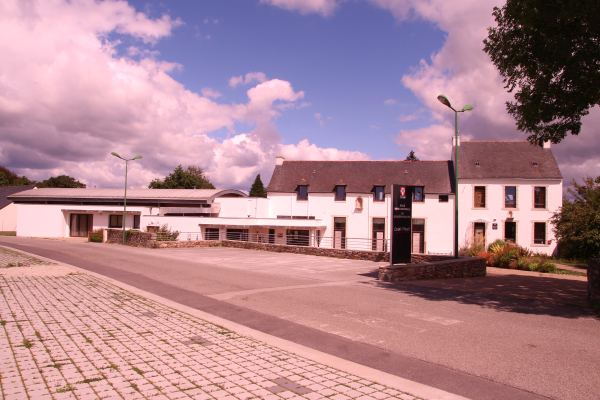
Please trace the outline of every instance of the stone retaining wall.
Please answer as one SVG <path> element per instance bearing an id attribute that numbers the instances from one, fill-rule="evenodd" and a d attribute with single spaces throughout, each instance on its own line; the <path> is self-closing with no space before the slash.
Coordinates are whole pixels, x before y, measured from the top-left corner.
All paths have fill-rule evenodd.
<path id="1" fill-rule="evenodd" d="M 588 283 L 588 298 L 591 304 L 600 310 L 600 258 L 595 259 L 591 259 L 588 263 L 587 273 Z"/>
<path id="2" fill-rule="evenodd" d="M 383 252 L 352 250 L 311 247 L 307 246 L 295 246 L 239 241 L 222 240 L 220 241 L 149 241 L 146 246 L 156 248 L 183 248 L 206 247 L 225 247 L 249 249 L 276 252 L 302 254 L 339 258 L 365 260 L 377 262 L 389 262 L 389 253 Z M 441 260 L 451 259 L 451 256 L 412 254 L 412 263 L 432 262 Z"/>
<path id="3" fill-rule="evenodd" d="M 379 268 L 379 273 L 378 280 L 391 283 L 410 280 L 441 279 L 475 277 L 486 276 L 486 267 L 484 258 L 472 257 L 463 257 L 456 259 L 453 258 L 441 261 L 427 262 L 415 264 L 388 266 L 383 266 Z"/>
<path id="4" fill-rule="evenodd" d="M 138 247 L 151 247 L 154 238 L 152 233 L 138 231 L 136 230 L 126 230 L 126 244 L 131 246 Z M 106 242 L 111 243 L 123 243 L 123 231 L 119 229 L 106 229 Z"/>

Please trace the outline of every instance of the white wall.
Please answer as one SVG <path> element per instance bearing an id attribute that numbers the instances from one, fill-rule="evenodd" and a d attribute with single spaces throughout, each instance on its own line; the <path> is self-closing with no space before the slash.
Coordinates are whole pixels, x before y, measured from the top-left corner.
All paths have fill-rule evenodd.
<path id="1" fill-rule="evenodd" d="M 17 221 L 17 208 L 15 204 L 11 203 L 5 207 L 0 210 L 0 231 L 16 231 Z"/>
<path id="2" fill-rule="evenodd" d="M 232 218 L 263 218 L 269 216 L 269 201 L 265 198 L 252 198 L 230 197 L 224 197 L 215 199 L 214 203 L 219 204 L 220 208 L 219 217 Z"/>
<path id="3" fill-rule="evenodd" d="M 270 209 L 270 216 L 274 218 L 279 215 L 292 216 L 313 216 L 324 221 L 327 228 L 321 233 L 322 237 L 329 238 L 333 237 L 334 217 L 346 217 L 346 237 L 350 239 L 364 239 L 364 246 L 368 247 L 373 236 L 372 231 L 372 224 L 373 218 L 384 218 L 386 223 L 385 238 L 389 239 L 391 208 L 391 195 L 386 195 L 384 203 L 374 201 L 372 193 L 362 194 L 348 193 L 345 201 L 335 201 L 334 193 L 309 193 L 308 200 L 298 201 L 295 193 L 271 193 L 268 197 L 271 202 Z M 452 252 L 453 246 L 453 196 L 449 196 L 449 202 L 440 204 L 438 194 L 427 194 L 424 203 L 413 202 L 413 218 L 425 218 L 425 253 L 448 254 Z M 361 210 L 356 209 L 356 201 L 359 196 L 363 199 L 363 206 Z"/>
<path id="4" fill-rule="evenodd" d="M 491 179 L 483 180 L 470 180 L 462 179 L 459 183 L 459 229 L 460 245 L 465 246 L 473 242 L 473 222 L 486 222 L 486 246 L 495 240 L 504 238 L 504 223 L 511 213 L 517 228 L 517 244 L 530 249 L 535 252 L 551 255 L 556 247 L 556 240 L 550 220 L 552 216 L 562 205 L 562 180 Z M 533 222 L 546 222 L 546 238 L 551 244 L 540 245 L 533 243 Z M 504 186 L 517 186 L 517 208 L 504 208 Z M 543 209 L 535 209 L 533 195 L 535 186 L 543 186 L 547 188 L 546 193 L 547 207 Z M 474 208 L 474 186 L 486 186 L 486 205 L 484 209 Z M 497 229 L 493 229 L 493 223 L 497 223 Z"/>
<path id="5" fill-rule="evenodd" d="M 69 237 L 69 226 L 70 212 L 62 210 L 76 210 L 82 213 L 93 212 L 93 229 L 108 228 L 108 223 L 109 215 L 122 213 L 122 207 L 116 206 L 65 205 L 45 204 L 16 204 L 17 210 L 17 236 L 38 237 Z M 125 225 L 127 229 L 133 227 L 133 215 L 129 214 L 126 217 Z M 145 207 L 127 207 L 128 212 L 143 212 Z"/>

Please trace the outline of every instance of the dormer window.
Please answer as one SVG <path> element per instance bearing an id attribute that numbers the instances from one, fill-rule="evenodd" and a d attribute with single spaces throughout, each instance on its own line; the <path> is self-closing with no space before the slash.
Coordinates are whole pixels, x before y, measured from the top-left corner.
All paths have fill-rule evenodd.
<path id="1" fill-rule="evenodd" d="M 346 199 L 346 186 L 344 185 L 336 185 L 334 189 L 335 195 L 335 201 L 345 201 Z"/>
<path id="2" fill-rule="evenodd" d="M 413 189 L 413 201 L 416 202 L 424 202 L 424 188 L 421 186 L 415 186 Z"/>
<path id="3" fill-rule="evenodd" d="M 305 201 L 308 200 L 308 185 L 298 185 L 296 190 L 297 192 L 297 200 L 301 201 Z"/>
<path id="4" fill-rule="evenodd" d="M 478 167 L 480 167 L 480 163 L 479 160 L 476 160 L 475 162 L 475 166 Z"/>
<path id="5" fill-rule="evenodd" d="M 374 201 L 377 202 L 381 202 L 385 201 L 385 186 L 381 185 L 382 186 L 374 186 L 373 189 Z"/>

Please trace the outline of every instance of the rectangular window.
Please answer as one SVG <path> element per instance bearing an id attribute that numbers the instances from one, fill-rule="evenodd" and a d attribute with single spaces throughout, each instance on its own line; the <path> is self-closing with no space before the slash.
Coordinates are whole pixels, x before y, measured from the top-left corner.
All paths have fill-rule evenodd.
<path id="1" fill-rule="evenodd" d="M 507 241 L 511 242 L 516 243 L 516 222 L 512 221 L 505 221 L 504 226 L 504 240 Z"/>
<path id="2" fill-rule="evenodd" d="M 372 250 L 381 252 L 386 251 L 385 240 L 385 218 L 373 218 L 372 223 Z"/>
<path id="3" fill-rule="evenodd" d="M 205 240 L 219 240 L 219 236 L 220 236 L 219 232 L 219 228 L 206 228 L 205 231 Z"/>
<path id="4" fill-rule="evenodd" d="M 140 229 L 140 215 L 133 215 L 133 229 Z"/>
<path id="5" fill-rule="evenodd" d="M 545 209 L 546 207 L 546 187 L 534 187 L 534 208 L 540 208 Z"/>
<path id="6" fill-rule="evenodd" d="M 227 229 L 226 232 L 226 238 L 227 240 L 240 241 L 248 241 L 249 239 L 249 230 L 247 229 Z"/>
<path id="7" fill-rule="evenodd" d="M 346 247 L 346 217 L 334 217 L 334 236 L 333 240 L 334 248 L 338 248 L 345 249 Z"/>
<path id="8" fill-rule="evenodd" d="M 505 186 L 505 200 L 504 204 L 505 208 L 515 208 L 517 207 L 516 192 L 517 191 L 516 186 Z"/>
<path id="9" fill-rule="evenodd" d="M 294 246 L 309 246 L 309 230 L 296 230 L 288 229 L 286 233 L 286 244 Z"/>
<path id="10" fill-rule="evenodd" d="M 109 218 L 109 228 L 122 228 L 123 226 L 123 216 L 121 215 L 110 215 Z"/>
<path id="11" fill-rule="evenodd" d="M 297 200 L 303 201 L 308 200 L 308 186 L 306 185 L 298 185 L 297 190 Z"/>
<path id="12" fill-rule="evenodd" d="M 486 206 L 486 190 L 485 186 L 475 186 L 474 189 L 474 208 L 485 208 Z"/>
<path id="13" fill-rule="evenodd" d="M 344 185 L 336 185 L 335 188 L 335 201 L 345 201 L 346 199 L 346 186 Z"/>
<path id="14" fill-rule="evenodd" d="M 385 186 L 374 186 L 373 190 L 374 196 L 374 201 L 379 202 L 383 202 L 385 199 Z"/>
<path id="15" fill-rule="evenodd" d="M 412 246 L 411 253 L 423 254 L 425 251 L 425 219 L 416 218 L 412 220 Z"/>
<path id="16" fill-rule="evenodd" d="M 447 195 L 439 195 L 439 202 L 448 202 L 449 200 L 449 196 Z"/>
<path id="17" fill-rule="evenodd" d="M 546 223 L 544 222 L 535 222 L 534 225 L 534 244 L 546 244 Z"/>
<path id="18" fill-rule="evenodd" d="M 417 186 L 413 187 L 413 201 L 416 202 L 423 202 L 424 200 L 424 188 L 420 186 Z"/>

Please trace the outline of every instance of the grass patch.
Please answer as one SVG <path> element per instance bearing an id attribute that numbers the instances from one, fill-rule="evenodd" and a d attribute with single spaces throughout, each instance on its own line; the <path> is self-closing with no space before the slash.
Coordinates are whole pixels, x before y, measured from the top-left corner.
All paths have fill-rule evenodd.
<path id="1" fill-rule="evenodd" d="M 132 383 L 130 385 L 135 391 L 140 392 L 139 387 L 136 385 L 138 384 Z"/>
<path id="2" fill-rule="evenodd" d="M 76 383 L 80 384 L 87 384 L 100 381 L 105 379 L 104 375 L 103 377 L 102 375 L 101 377 L 87 378 L 79 382 Z"/>
<path id="3" fill-rule="evenodd" d="M 65 393 L 70 391 L 74 391 L 75 389 L 75 387 L 71 384 L 67 384 L 67 385 L 60 387 L 57 389 L 56 393 Z"/>
<path id="4" fill-rule="evenodd" d="M 63 365 L 64 365 L 66 364 L 56 363 L 52 363 L 54 364 L 49 364 L 45 366 L 48 367 L 55 368 L 59 370 L 60 370 Z"/>
<path id="5" fill-rule="evenodd" d="M 0 326 L 5 326 L 7 322 L 8 321 L 2 320 L 0 320 Z"/>
<path id="6" fill-rule="evenodd" d="M 16 236 L 16 231 L 0 231 L 0 236 Z"/>
<path id="7" fill-rule="evenodd" d="M 35 331 L 35 335 L 40 341 L 43 340 L 43 339 L 40 333 L 38 332 L 40 331 Z"/>
<path id="8" fill-rule="evenodd" d="M 142 376 L 144 376 L 144 371 L 143 371 L 140 369 L 134 366 L 133 365 L 132 370 Z"/>
<path id="9" fill-rule="evenodd" d="M 23 339 L 22 344 L 22 346 L 28 349 L 29 349 L 34 346 L 32 345 L 34 344 L 31 340 L 27 339 Z"/>

